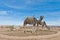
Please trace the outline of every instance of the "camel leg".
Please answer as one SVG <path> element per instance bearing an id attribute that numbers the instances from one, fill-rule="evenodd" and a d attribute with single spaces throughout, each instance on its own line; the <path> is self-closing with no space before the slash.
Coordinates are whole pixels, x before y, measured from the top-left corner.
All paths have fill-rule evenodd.
<path id="1" fill-rule="evenodd" d="M 45 22 L 45 26 L 49 31 L 50 29 L 46 24 Z"/>
<path id="2" fill-rule="evenodd" d="M 35 23 L 32 25 L 35 26 Z"/>
<path id="3" fill-rule="evenodd" d="M 42 25 L 42 30 L 44 26 L 45 25 Z"/>
<path id="4" fill-rule="evenodd" d="M 47 25 L 42 25 L 42 30 L 44 26 L 45 27 L 49 30 L 50 30 L 49 26 L 48 28 Z"/>
<path id="5" fill-rule="evenodd" d="M 37 28 L 39 24 L 37 22 Z"/>
<path id="6" fill-rule="evenodd" d="M 24 28 L 23 26 L 24 30 L 24 33 L 26 33 L 26 25 L 28 25 L 24 23 Z"/>
<path id="7" fill-rule="evenodd" d="M 26 24 L 25 22 L 23 26 L 27 25 Z"/>
<path id="8" fill-rule="evenodd" d="M 47 24 L 45 27 L 49 30 L 50 30 L 50 27 L 47 27 Z"/>

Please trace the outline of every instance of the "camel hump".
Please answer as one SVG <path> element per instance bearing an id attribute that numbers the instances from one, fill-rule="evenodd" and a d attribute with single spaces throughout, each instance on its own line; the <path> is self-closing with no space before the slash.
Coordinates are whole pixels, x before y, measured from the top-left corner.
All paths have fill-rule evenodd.
<path id="1" fill-rule="evenodd" d="M 32 20 L 35 19 L 37 19 L 33 16 L 29 17 L 26 18 Z"/>

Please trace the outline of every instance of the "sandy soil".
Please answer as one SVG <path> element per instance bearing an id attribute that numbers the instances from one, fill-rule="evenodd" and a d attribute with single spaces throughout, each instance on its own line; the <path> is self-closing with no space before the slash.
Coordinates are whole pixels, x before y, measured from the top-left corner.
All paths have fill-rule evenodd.
<path id="1" fill-rule="evenodd" d="M 0 34 L 0 40 L 6 40 L 4 39 L 9 40 L 29 40 L 27 39 L 32 40 L 57 40 L 58 39 L 59 40 L 60 38 L 60 32 L 56 33 L 58 34 L 47 35 L 39 36 L 34 36 L 22 37 L 11 36 L 5 35 Z"/>
<path id="2" fill-rule="evenodd" d="M 57 30 L 58 32 L 59 33 L 48 35 L 36 36 L 30 36 L 22 37 L 12 36 L 4 35 L 0 34 L 0 40 L 60 40 L 60 31 Z M 55 30 L 55 31 L 56 31 L 56 30 Z"/>

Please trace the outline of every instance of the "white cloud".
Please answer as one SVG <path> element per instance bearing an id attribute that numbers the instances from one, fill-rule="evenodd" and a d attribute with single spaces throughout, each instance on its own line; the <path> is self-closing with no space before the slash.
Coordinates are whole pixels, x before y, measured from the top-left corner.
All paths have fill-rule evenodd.
<path id="1" fill-rule="evenodd" d="M 21 1 L 18 2 L 18 0 L 12 0 L 13 1 L 3 2 L 3 4 L 11 8 L 14 8 L 14 9 L 33 9 L 29 5 L 34 5 L 38 3 L 38 4 L 45 4 L 45 3 L 42 3 L 42 2 L 46 2 L 47 0 L 23 0 L 22 3 L 20 3 Z M 14 1 L 17 1 L 16 3 Z M 20 4 L 18 4 L 19 2 Z M 13 3 L 14 2 L 14 3 Z M 40 2 L 41 2 L 41 3 Z M 16 4 L 17 3 L 17 4 Z"/>
<path id="2" fill-rule="evenodd" d="M 21 7 L 11 5 L 7 4 L 3 4 L 11 8 L 19 9 Z"/>
<path id="3" fill-rule="evenodd" d="M 0 15 L 4 15 L 8 14 L 7 11 L 0 11 Z"/>
<path id="4" fill-rule="evenodd" d="M 48 24 L 46 25 L 51 25 L 60 26 L 60 18 L 59 20 L 53 21 L 49 21 L 45 22 Z"/>
<path id="5" fill-rule="evenodd" d="M 1 20 L 0 23 L 0 25 L 19 25 L 19 22 L 16 20 Z"/>
<path id="6" fill-rule="evenodd" d="M 21 1 L 17 0 L 11 0 L 10 2 L 10 0 L 6 2 L 3 2 L 3 4 L 11 8 L 18 9 L 31 9 L 32 10 L 34 8 L 30 7 L 37 4 L 38 5 L 39 3 L 39 5 L 43 4 L 47 4 L 43 2 L 48 2 L 48 0 L 19 0 Z M 36 9 L 35 7 L 34 10 Z"/>
<path id="7" fill-rule="evenodd" d="M 55 16 L 60 15 L 60 11 L 55 11 L 57 12 L 47 12 L 46 11 L 47 15 Z"/>
<path id="8" fill-rule="evenodd" d="M 13 8 L 20 8 L 20 6 L 19 5 L 23 5 L 22 7 L 26 7 L 27 6 L 27 4 L 36 4 L 36 3 L 40 3 L 40 4 L 44 2 L 52 2 L 52 1 L 54 2 L 54 1 L 59 1 L 59 0 L 6 0 L 6 1 L 3 1 L 3 4 L 7 5 L 8 7 L 12 7 L 13 6 Z M 19 7 L 16 6 L 18 5 Z M 14 5 L 16 5 L 15 7 Z M 16 4 L 17 3 L 17 4 Z M 44 3 L 45 4 L 45 3 Z M 24 4 L 24 5 L 23 4 Z"/>
<path id="9" fill-rule="evenodd" d="M 26 9 L 26 5 L 22 6 L 18 6 L 9 4 L 7 3 L 5 3 L 3 4 L 11 8 L 18 9 Z"/>

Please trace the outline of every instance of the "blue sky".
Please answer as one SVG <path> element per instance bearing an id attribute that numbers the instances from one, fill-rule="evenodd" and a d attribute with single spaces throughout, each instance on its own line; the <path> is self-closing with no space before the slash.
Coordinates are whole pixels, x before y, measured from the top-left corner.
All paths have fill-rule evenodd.
<path id="1" fill-rule="evenodd" d="M 24 20 L 27 16 L 35 16 L 38 20 L 40 16 L 43 15 L 44 17 L 44 21 L 46 21 L 47 25 L 60 25 L 60 0 L 0 0 L 0 25 L 22 25 Z"/>

